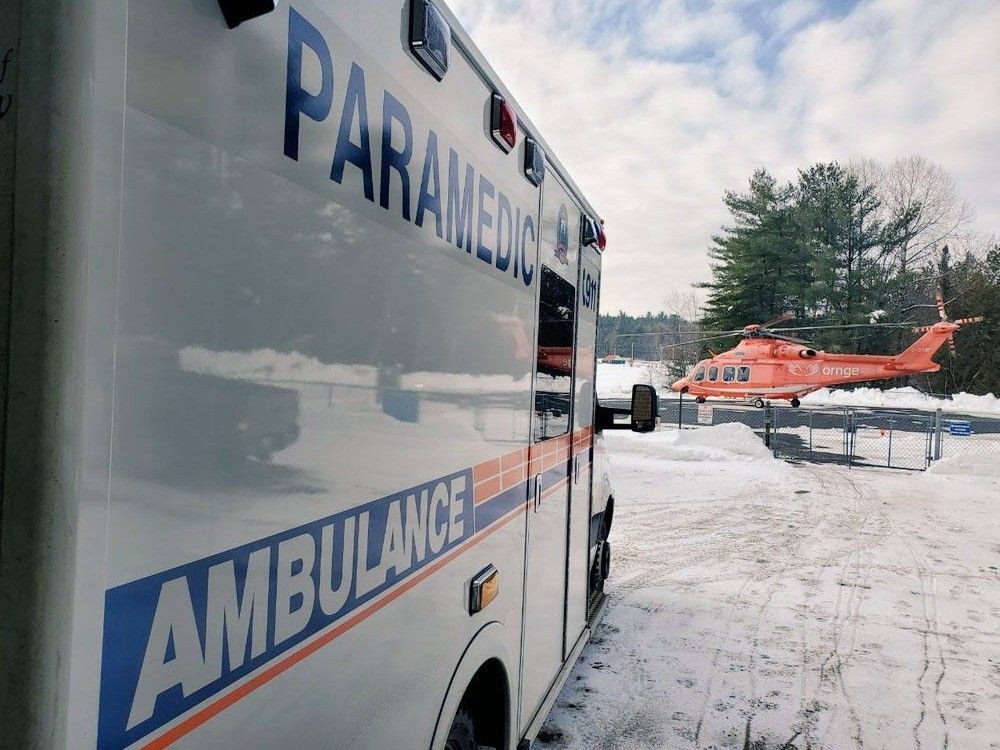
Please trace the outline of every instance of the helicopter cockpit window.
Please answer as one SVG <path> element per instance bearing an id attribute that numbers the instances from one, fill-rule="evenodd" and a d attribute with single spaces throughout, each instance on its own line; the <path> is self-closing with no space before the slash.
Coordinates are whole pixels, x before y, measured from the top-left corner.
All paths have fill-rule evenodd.
<path id="1" fill-rule="evenodd" d="M 708 377 L 709 381 L 716 381 L 718 378 L 718 367 L 713 366 L 709 369 L 708 373 Z"/>
<path id="2" fill-rule="evenodd" d="M 706 372 L 704 366 L 698 367 L 694 378 L 695 382 L 702 382 L 705 378 Z"/>
<path id="3" fill-rule="evenodd" d="M 723 382 L 733 382 L 735 379 L 735 374 L 736 368 L 732 366 L 728 366 L 723 368 Z"/>
<path id="4" fill-rule="evenodd" d="M 742 366 L 738 368 L 738 373 L 737 378 L 739 382 L 749 382 L 751 375 L 751 371 L 750 367 Z"/>

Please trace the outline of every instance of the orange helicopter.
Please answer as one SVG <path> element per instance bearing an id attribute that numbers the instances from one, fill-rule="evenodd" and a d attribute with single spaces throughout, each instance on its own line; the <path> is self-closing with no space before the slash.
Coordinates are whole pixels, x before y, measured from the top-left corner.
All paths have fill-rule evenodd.
<path id="1" fill-rule="evenodd" d="M 789 400 L 793 407 L 799 406 L 801 396 L 832 385 L 890 379 L 918 373 L 940 371 L 940 366 L 931 357 L 948 341 L 954 353 L 954 334 L 961 326 L 982 321 L 982 316 L 951 321 L 947 319 L 942 296 L 938 294 L 937 305 L 940 321 L 931 325 L 914 328 L 913 332 L 924 334 L 904 351 L 894 356 L 829 353 L 808 348 L 808 341 L 785 335 L 784 331 L 814 330 L 824 328 L 857 328 L 877 326 L 882 324 L 866 324 L 775 329 L 771 327 L 792 319 L 793 315 L 784 315 L 768 323 L 749 325 L 739 331 L 727 332 L 691 343 L 698 343 L 730 335 L 741 335 L 744 339 L 733 349 L 697 363 L 689 374 L 673 383 L 672 391 L 692 394 L 700 404 L 708 397 L 750 399 L 759 408 L 765 407 L 765 399 Z M 898 328 L 900 324 L 883 324 Z"/>

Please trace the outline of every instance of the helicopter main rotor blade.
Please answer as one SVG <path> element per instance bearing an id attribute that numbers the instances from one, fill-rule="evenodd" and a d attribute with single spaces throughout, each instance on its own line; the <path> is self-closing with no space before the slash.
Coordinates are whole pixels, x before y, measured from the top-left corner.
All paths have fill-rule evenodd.
<path id="1" fill-rule="evenodd" d="M 833 330 L 838 329 L 873 328 L 905 328 L 913 325 L 915 321 L 891 323 L 840 324 L 796 327 L 786 327 L 771 329 L 776 332 L 789 331 Z"/>
<path id="2" fill-rule="evenodd" d="M 738 334 L 734 333 L 730 333 L 728 334 L 720 334 L 704 338 L 670 344 L 661 345 L 661 349 L 675 348 L 685 346 L 703 343 L 723 338 L 727 338 Z"/>
<path id="3" fill-rule="evenodd" d="M 796 316 L 792 313 L 785 313 L 780 316 L 766 323 L 760 325 L 759 330 L 764 330 L 792 319 Z"/>
<path id="4" fill-rule="evenodd" d="M 803 339 L 790 336 L 786 336 L 772 331 L 767 331 L 759 334 L 760 338 L 766 338 L 804 345 L 811 343 L 808 341 Z"/>

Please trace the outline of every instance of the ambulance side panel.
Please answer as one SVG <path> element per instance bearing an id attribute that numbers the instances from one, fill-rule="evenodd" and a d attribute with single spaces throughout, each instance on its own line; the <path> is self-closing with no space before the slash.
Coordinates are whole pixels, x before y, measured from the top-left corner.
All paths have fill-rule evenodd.
<path id="1" fill-rule="evenodd" d="M 521 649 L 540 234 L 540 190 L 523 177 L 524 130 L 514 151 L 505 155 L 488 137 L 490 86 L 455 46 L 445 80 L 431 78 L 407 49 L 408 2 L 349 3 L 293 0 L 231 31 L 214 0 L 0 1 L 0 54 L 15 48 L 0 94 L 16 96 L 0 123 L 0 191 L 14 183 L 15 206 L 0 202 L 0 261 L 11 257 L 10 349 L 0 570 L 0 653 L 5 740 L 20 748 L 275 748 L 355 748 L 425 746 L 455 707 L 453 682 L 468 679 L 468 654 L 498 664 L 511 721 L 506 744 L 515 746 Z M 499 597 L 481 612 L 469 614 L 469 582 L 491 564 L 500 572 Z M 564 621 L 566 602 L 535 601 Z"/>

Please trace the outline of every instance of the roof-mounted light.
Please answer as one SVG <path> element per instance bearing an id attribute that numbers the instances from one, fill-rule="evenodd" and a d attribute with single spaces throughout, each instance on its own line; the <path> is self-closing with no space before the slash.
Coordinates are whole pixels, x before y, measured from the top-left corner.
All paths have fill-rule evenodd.
<path id="1" fill-rule="evenodd" d="M 536 186 L 540 186 L 545 176 L 545 153 L 534 139 L 527 137 L 525 140 L 525 152 L 524 171 L 525 175 L 530 182 Z"/>
<path id="2" fill-rule="evenodd" d="M 275 10 L 279 0 L 219 0 L 219 4 L 226 22 L 230 29 L 236 28 L 242 23 Z"/>
<path id="3" fill-rule="evenodd" d="M 599 226 L 595 220 L 587 214 L 581 215 L 581 236 L 580 241 L 582 246 L 586 247 L 594 245 L 599 245 Z"/>
<path id="4" fill-rule="evenodd" d="M 442 80 L 448 70 L 451 30 L 444 17 L 430 0 L 411 0 L 410 37 L 410 46 L 414 54 L 424 67 L 438 80 Z"/>
<path id="5" fill-rule="evenodd" d="M 517 143 L 517 117 L 512 107 L 501 95 L 494 93 L 492 97 L 491 110 L 491 134 L 494 141 L 505 153 L 509 153 Z"/>
<path id="6" fill-rule="evenodd" d="M 599 249 L 603 252 L 605 250 L 607 242 L 607 238 L 604 226 L 604 221 L 602 218 L 598 223 L 598 245 Z"/>

